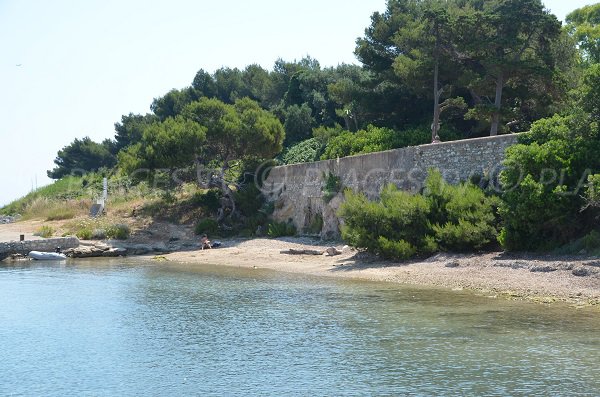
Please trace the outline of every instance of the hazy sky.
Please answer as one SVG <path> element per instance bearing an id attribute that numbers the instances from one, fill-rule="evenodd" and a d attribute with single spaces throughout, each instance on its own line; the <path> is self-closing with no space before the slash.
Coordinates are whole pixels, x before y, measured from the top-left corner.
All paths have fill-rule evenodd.
<path id="1" fill-rule="evenodd" d="M 340 63 L 358 63 L 353 54 L 356 38 L 362 36 L 373 12 L 385 10 L 385 0 L 305 0 L 301 1 L 263 0 L 176 0 L 164 1 L 142 0 L 0 0 L 0 206 L 27 193 L 34 187 L 50 183 L 45 171 L 52 168 L 57 151 L 77 137 L 89 136 L 97 141 L 114 136 L 114 125 L 124 113 L 147 113 L 153 98 L 161 96 L 171 89 L 188 87 L 200 67 L 211 73 L 223 66 L 242 68 L 255 62 L 270 70 L 278 57 L 290 61 L 309 55 L 325 66 L 334 66 Z M 561 19 L 570 11 L 596 1 L 576 0 L 545 0 L 545 4 Z"/>

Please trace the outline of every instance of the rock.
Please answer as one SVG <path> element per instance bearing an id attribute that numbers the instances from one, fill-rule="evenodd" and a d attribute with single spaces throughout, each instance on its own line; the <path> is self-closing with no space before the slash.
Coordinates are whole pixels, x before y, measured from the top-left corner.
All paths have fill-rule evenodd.
<path id="1" fill-rule="evenodd" d="M 93 246 L 91 247 L 81 246 L 79 247 L 65 250 L 64 253 L 66 256 L 74 258 L 80 258 L 97 257 L 101 256 L 104 251 Z"/>
<path id="2" fill-rule="evenodd" d="M 499 261 L 494 263 L 494 266 L 501 267 L 509 267 L 513 269 L 518 269 L 527 268 L 528 266 L 527 262 L 521 261 Z"/>
<path id="3" fill-rule="evenodd" d="M 587 276 L 589 275 L 589 271 L 586 268 L 582 267 L 577 267 L 572 270 L 572 274 L 576 276 L 583 277 Z"/>
<path id="4" fill-rule="evenodd" d="M 543 273 L 556 271 L 557 269 L 557 268 L 547 265 L 543 266 L 534 266 L 530 268 L 530 272 L 543 272 Z"/>
<path id="5" fill-rule="evenodd" d="M 127 254 L 127 249 L 123 248 L 111 248 L 103 252 L 102 255 L 104 257 L 113 257 L 126 256 Z"/>
<path id="6" fill-rule="evenodd" d="M 342 254 L 342 251 L 341 251 L 334 247 L 329 247 L 325 250 L 325 254 L 328 256 L 334 256 Z"/>
<path id="7" fill-rule="evenodd" d="M 151 249 L 153 252 L 162 253 L 168 252 L 169 250 L 167 246 L 164 242 L 160 242 L 153 245 L 152 245 Z"/>
<path id="8" fill-rule="evenodd" d="M 21 217 L 18 215 L 16 216 L 0 216 L 0 224 L 7 224 L 12 223 L 18 220 Z"/>
<path id="9" fill-rule="evenodd" d="M 445 264 L 444 266 L 448 268 L 454 268 L 459 267 L 459 262 L 457 261 L 450 261 L 446 263 Z"/>
<path id="10" fill-rule="evenodd" d="M 104 243 L 96 243 L 98 244 L 94 244 L 94 247 L 103 251 L 107 251 L 111 249 L 112 247 Z"/>
<path id="11" fill-rule="evenodd" d="M 300 255 L 322 255 L 324 251 L 317 250 L 303 249 L 290 249 L 288 250 L 284 250 L 280 251 L 281 254 Z"/>
<path id="12" fill-rule="evenodd" d="M 91 246 L 87 246 L 81 245 L 78 247 L 65 250 L 62 252 L 67 256 L 73 258 L 79 258 L 102 257 L 114 257 L 123 256 L 127 254 L 127 250 L 122 248 L 114 248 L 105 244 L 101 243 Z"/>
<path id="13" fill-rule="evenodd" d="M 147 245 L 138 244 L 130 249 L 130 253 L 133 255 L 145 255 L 152 251 L 152 247 Z"/>
<path id="14" fill-rule="evenodd" d="M 594 261 L 587 261 L 582 263 L 583 265 L 595 267 L 600 267 L 600 260 L 596 260 Z"/>
<path id="15" fill-rule="evenodd" d="M 321 240 L 331 240 L 335 239 L 340 236 L 341 219 L 337 215 L 339 208 L 344 200 L 343 195 L 344 194 L 338 193 L 323 207 L 322 214 L 323 224 L 321 232 Z"/>

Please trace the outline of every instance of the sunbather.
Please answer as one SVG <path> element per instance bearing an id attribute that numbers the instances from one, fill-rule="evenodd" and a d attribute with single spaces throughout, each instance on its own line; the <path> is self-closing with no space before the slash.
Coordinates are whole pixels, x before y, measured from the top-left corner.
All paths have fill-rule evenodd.
<path id="1" fill-rule="evenodd" d="M 200 241 L 201 245 L 201 249 L 203 250 L 206 248 L 211 249 L 212 247 L 212 245 L 206 234 L 203 234 L 201 237 Z"/>

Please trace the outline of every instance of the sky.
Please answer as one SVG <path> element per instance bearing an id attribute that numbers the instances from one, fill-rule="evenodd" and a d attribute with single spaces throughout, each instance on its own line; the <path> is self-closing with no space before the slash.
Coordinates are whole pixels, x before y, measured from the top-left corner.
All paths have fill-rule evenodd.
<path id="1" fill-rule="evenodd" d="M 385 10 L 385 0 L 311 0 L 295 1 L 269 0 L 160 0 L 0 0 L 0 207 L 51 181 L 45 171 L 52 168 L 57 151 L 77 138 L 89 137 L 99 142 L 114 135 L 114 125 L 125 113 L 149 113 L 152 100 L 175 88 L 180 89 L 189 86 L 199 68 L 211 73 L 224 66 L 243 68 L 250 64 L 259 64 L 270 71 L 278 57 L 288 61 L 298 60 L 308 55 L 320 62 L 321 66 L 335 66 L 342 63 L 359 64 L 353 54 L 356 38 L 362 37 L 373 12 Z M 597 1 L 581 0 L 547 0 L 543 2 L 561 21 L 570 11 Z"/>

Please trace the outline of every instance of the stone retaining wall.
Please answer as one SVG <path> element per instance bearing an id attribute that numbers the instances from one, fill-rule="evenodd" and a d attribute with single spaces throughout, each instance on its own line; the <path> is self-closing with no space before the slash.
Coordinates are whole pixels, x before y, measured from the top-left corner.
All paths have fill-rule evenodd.
<path id="1" fill-rule="evenodd" d="M 313 229 L 318 226 L 321 220 L 323 225 L 320 232 L 322 237 L 336 237 L 339 233 L 339 220 L 336 215 L 337 210 L 343 199 L 340 193 L 327 203 L 322 199 L 326 176 L 329 172 L 339 178 L 343 188 L 350 188 L 356 191 L 365 193 L 371 200 L 378 198 L 383 186 L 391 182 L 403 190 L 418 191 L 421 187 L 429 168 L 438 168 L 448 182 L 455 183 L 466 180 L 475 175 L 493 175 L 500 170 L 506 148 L 516 143 L 518 135 L 513 134 L 433 144 L 411 147 L 317 162 L 276 167 L 272 169 L 263 186 L 263 193 L 275 204 L 274 219 L 280 221 L 291 221 L 300 232 L 319 232 Z"/>
<path id="2" fill-rule="evenodd" d="M 79 246 L 79 240 L 75 237 L 65 237 L 63 238 L 54 238 L 34 240 L 4 242 L 0 242 L 0 255 L 5 253 L 12 254 L 17 253 L 26 255 L 31 251 L 54 252 L 57 247 L 61 247 L 61 249 L 75 248 Z"/>

